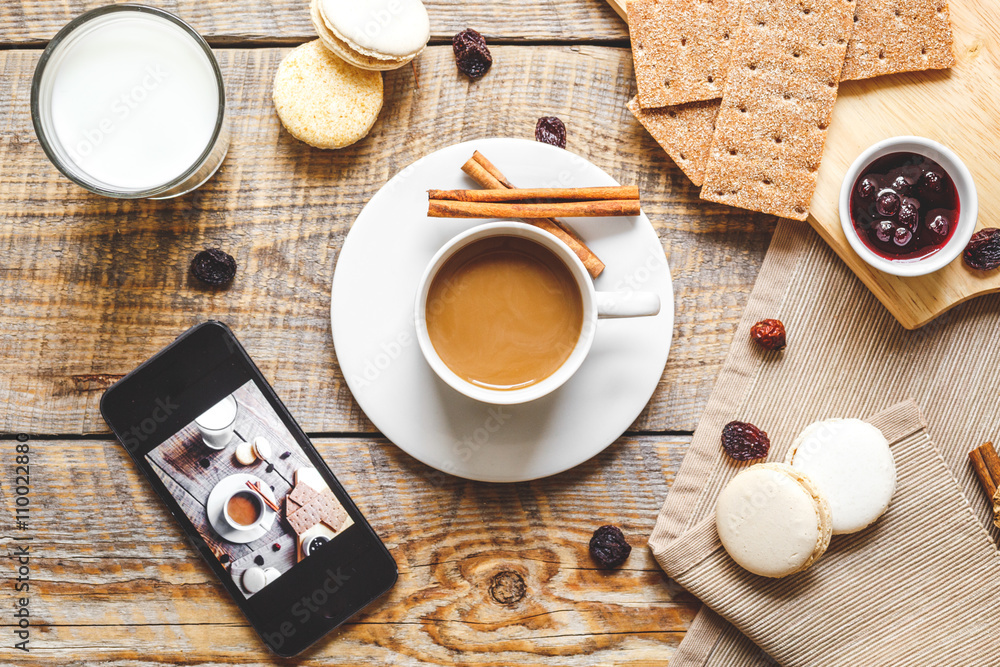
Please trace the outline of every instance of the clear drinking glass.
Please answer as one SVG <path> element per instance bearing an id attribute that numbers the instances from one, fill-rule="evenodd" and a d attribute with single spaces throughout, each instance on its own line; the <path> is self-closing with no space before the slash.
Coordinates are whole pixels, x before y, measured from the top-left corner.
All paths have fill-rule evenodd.
<path id="1" fill-rule="evenodd" d="M 219 169 L 228 151 L 230 136 L 225 107 L 225 89 L 221 70 L 207 42 L 188 24 L 166 11 L 141 5 L 123 4 L 103 7 L 86 12 L 67 24 L 50 42 L 39 60 L 32 82 L 31 111 L 36 134 L 49 159 L 68 178 L 89 191 L 109 197 L 164 199 L 182 195 L 200 186 Z"/>

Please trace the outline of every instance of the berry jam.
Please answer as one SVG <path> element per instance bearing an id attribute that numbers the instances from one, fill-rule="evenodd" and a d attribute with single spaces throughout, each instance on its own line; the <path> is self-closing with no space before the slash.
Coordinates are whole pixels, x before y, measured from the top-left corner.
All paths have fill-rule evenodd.
<path id="1" fill-rule="evenodd" d="M 957 190 L 947 171 L 936 162 L 924 156 L 907 152 L 888 154 L 875 160 L 862 171 L 854 185 L 850 200 L 851 217 L 856 231 L 866 246 L 880 256 L 890 260 L 918 260 L 934 254 L 947 244 L 953 234 L 959 218 L 960 206 Z"/>

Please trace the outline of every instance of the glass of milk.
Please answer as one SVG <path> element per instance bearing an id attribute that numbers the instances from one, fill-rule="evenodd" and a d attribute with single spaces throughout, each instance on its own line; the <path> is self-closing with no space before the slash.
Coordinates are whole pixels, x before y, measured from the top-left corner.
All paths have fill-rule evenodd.
<path id="1" fill-rule="evenodd" d="M 238 404 L 234 396 L 230 395 L 196 418 L 195 423 L 201 433 L 204 444 L 212 450 L 223 450 L 233 438 L 238 410 Z"/>
<path id="2" fill-rule="evenodd" d="M 91 192 L 111 197 L 164 199 L 180 195 L 199 187 L 219 169 L 229 147 L 229 133 L 225 110 L 225 88 L 220 68 L 206 41 L 182 20 L 158 8 L 127 4 L 102 7 L 82 14 L 64 27 L 49 43 L 38 63 L 32 83 L 31 108 L 36 135 L 51 161 L 65 176 Z"/>

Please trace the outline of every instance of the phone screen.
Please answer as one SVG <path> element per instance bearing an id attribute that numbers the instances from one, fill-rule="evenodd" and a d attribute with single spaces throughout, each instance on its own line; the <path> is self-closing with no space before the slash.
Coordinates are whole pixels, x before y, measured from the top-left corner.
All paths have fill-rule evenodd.
<path id="1" fill-rule="evenodd" d="M 197 325 L 106 391 L 101 404 L 102 414 L 133 459 L 266 644 L 281 656 L 295 655 L 386 592 L 396 580 L 397 569 L 390 553 L 241 345 L 225 325 L 212 321 Z"/>
<path id="2" fill-rule="evenodd" d="M 253 596 L 328 543 L 334 542 L 355 523 L 252 379 L 216 403 L 145 455 L 150 465 L 245 597 Z"/>

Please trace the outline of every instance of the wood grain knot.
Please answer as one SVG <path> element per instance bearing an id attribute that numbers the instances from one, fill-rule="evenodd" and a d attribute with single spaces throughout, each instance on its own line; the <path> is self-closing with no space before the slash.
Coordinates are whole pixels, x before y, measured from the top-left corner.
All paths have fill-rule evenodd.
<path id="1" fill-rule="evenodd" d="M 496 574 L 492 577 L 489 589 L 490 594 L 494 601 L 500 604 L 507 605 L 511 605 L 515 604 L 524 598 L 526 593 L 526 585 L 522 576 L 516 572 L 508 570 L 504 570 Z"/>

